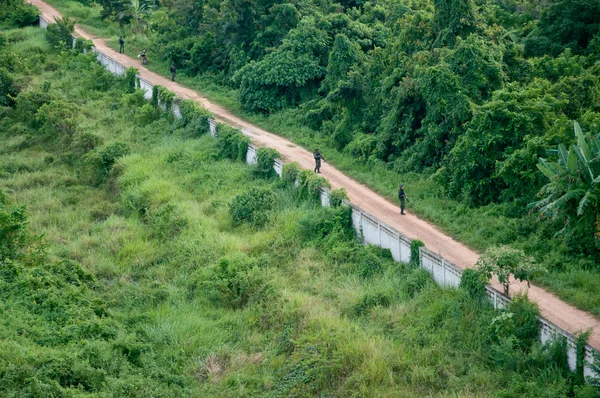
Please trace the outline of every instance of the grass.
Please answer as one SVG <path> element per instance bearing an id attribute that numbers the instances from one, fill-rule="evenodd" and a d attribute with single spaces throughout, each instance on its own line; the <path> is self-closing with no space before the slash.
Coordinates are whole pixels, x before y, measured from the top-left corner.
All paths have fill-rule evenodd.
<path id="1" fill-rule="evenodd" d="M 179 72 L 177 82 L 197 91 L 210 100 L 226 108 L 236 115 L 264 129 L 280 135 L 309 150 L 319 146 L 329 163 L 347 175 L 366 185 L 392 202 L 396 202 L 398 183 L 404 183 L 411 202 L 407 205 L 410 211 L 435 225 L 446 234 L 480 252 L 490 247 L 506 244 L 524 250 L 549 269 L 549 273 L 533 283 L 546 288 L 574 306 L 600 316 L 600 296 L 594 292 L 600 291 L 600 273 L 594 270 L 596 264 L 584 257 L 574 257 L 565 247 L 562 236 L 552 236 L 551 227 L 538 223 L 535 215 L 525 213 L 526 203 L 492 204 L 476 208 L 470 207 L 458 201 L 445 197 L 438 184 L 426 173 L 399 173 L 390 169 L 383 162 L 353 158 L 350 154 L 337 150 L 328 137 L 307 127 L 303 115 L 303 108 L 291 108 L 269 115 L 257 114 L 244 110 L 238 101 L 236 89 L 217 84 L 214 76 L 204 75 L 191 77 Z M 80 20 L 84 28 L 91 27 L 94 34 L 110 38 L 106 44 L 118 51 L 118 37 L 123 31 L 117 24 L 100 20 L 98 7 L 88 8 L 71 0 L 49 0 L 51 4 L 63 12 L 82 15 Z M 146 35 L 128 35 L 126 39 L 126 54 L 134 58 L 145 48 L 151 50 L 152 44 Z M 160 55 L 150 51 L 147 68 L 166 77 L 170 77 L 169 62 L 162 61 Z"/>
<path id="2" fill-rule="evenodd" d="M 300 197 L 295 189 L 276 179 L 263 179 L 245 164 L 220 158 L 215 140 L 206 135 L 196 138 L 168 114 L 154 114 L 153 120 L 140 121 L 139 93 L 127 93 L 121 80 L 100 69 L 89 56 L 51 53 L 39 30 L 28 29 L 25 40 L 11 44 L 11 50 L 27 60 L 22 48 L 38 45 L 46 60 L 17 72 L 28 82 L 21 99 L 52 81 L 51 96 L 76 102 L 75 137 L 94 133 L 103 143 L 81 155 L 73 140 L 64 140 L 63 123 L 36 125 L 34 113 L 24 119 L 21 108 L 4 110 L 0 133 L 0 185 L 8 189 L 10 203 L 26 205 L 30 232 L 42 236 L 41 243 L 30 242 L 14 260 L 0 260 L 0 396 L 145 396 L 267 397 L 352 396 L 378 397 L 465 396 L 563 396 L 570 392 L 569 374 L 559 367 L 547 348 L 533 342 L 520 350 L 516 337 L 491 327 L 497 313 L 487 304 L 458 290 L 444 290 L 435 285 L 427 272 L 396 263 L 377 248 L 362 246 L 355 240 L 344 209 L 321 209 L 318 202 Z M 259 186 L 275 193 L 276 201 L 265 227 L 233 226 L 229 205 L 237 195 Z M 87 179 L 92 154 L 117 141 L 127 144 L 131 153 L 118 159 L 104 182 Z M 101 90 L 88 81 L 98 77 L 111 83 Z M 42 245 L 46 254 L 35 254 L 35 245 Z"/>

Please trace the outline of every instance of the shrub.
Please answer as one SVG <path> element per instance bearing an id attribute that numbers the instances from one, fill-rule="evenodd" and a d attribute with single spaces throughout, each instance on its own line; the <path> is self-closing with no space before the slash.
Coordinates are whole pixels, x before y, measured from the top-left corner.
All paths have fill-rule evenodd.
<path id="1" fill-rule="evenodd" d="M 55 18 L 55 23 L 49 24 L 46 30 L 46 37 L 49 43 L 55 48 L 70 49 L 72 48 L 73 39 L 72 35 L 74 31 L 75 21 L 67 16 L 63 18 Z"/>
<path id="2" fill-rule="evenodd" d="M 353 305 L 352 310 L 356 316 L 360 316 L 368 314 L 371 308 L 379 306 L 382 307 L 388 307 L 392 301 L 388 295 L 381 293 L 368 293 L 363 295 L 361 299 L 357 303 Z"/>
<path id="3" fill-rule="evenodd" d="M 420 256 L 420 247 L 421 247 L 425 246 L 423 242 L 419 240 L 412 240 L 410 246 L 410 257 L 409 264 L 414 267 L 420 267 L 421 263 Z"/>
<path id="4" fill-rule="evenodd" d="M 492 330 L 491 335 L 493 340 L 498 344 L 508 344 L 504 340 L 509 338 L 514 339 L 512 345 L 524 352 L 528 352 L 534 343 L 538 342 L 540 333 L 539 324 L 539 311 L 536 304 L 529 301 L 526 295 L 518 295 L 513 298 L 508 307 L 504 312 L 492 320 L 491 328 Z"/>
<path id="5" fill-rule="evenodd" d="M 179 208 L 172 204 L 168 203 L 158 207 L 152 214 L 147 214 L 147 221 L 152 225 L 153 233 L 159 240 L 164 241 L 171 240 L 187 228 L 188 224 L 188 220 L 184 217 Z"/>
<path id="6" fill-rule="evenodd" d="M 11 206 L 5 193 L 0 190 L 0 261 L 14 258 L 22 247 L 26 244 L 26 231 L 27 220 L 24 206 Z"/>
<path id="7" fill-rule="evenodd" d="M 22 1 L 17 1 L 3 0 L 0 6 L 0 27 L 2 30 L 33 25 L 38 21 L 39 11 L 34 5 L 27 4 Z"/>
<path id="8" fill-rule="evenodd" d="M 247 223 L 253 226 L 258 227 L 265 225 L 268 219 L 268 212 L 272 209 L 276 202 L 276 195 L 269 189 L 253 187 L 249 190 L 236 196 L 231 203 L 229 211 L 232 218 L 234 226 L 238 226 L 244 223 Z"/>
<path id="9" fill-rule="evenodd" d="M 299 195 L 304 198 L 313 199 L 318 200 L 320 196 L 321 192 L 321 188 L 330 188 L 330 184 L 329 181 L 322 177 L 317 175 L 311 170 L 302 170 L 298 175 L 298 181 Z"/>
<path id="10" fill-rule="evenodd" d="M 179 107 L 181 114 L 180 124 L 190 133 L 186 135 L 195 138 L 201 136 L 209 131 L 209 118 L 212 116 L 210 112 L 200 106 L 196 101 L 188 100 L 183 100 L 179 102 Z"/>
<path id="11" fill-rule="evenodd" d="M 286 183 L 295 184 L 301 170 L 299 164 L 295 162 L 289 162 L 291 163 L 286 163 L 283 165 L 282 174 L 282 178 Z"/>
<path id="12" fill-rule="evenodd" d="M 81 53 L 85 53 L 91 50 L 93 43 L 91 40 L 87 40 L 79 37 L 75 39 L 74 49 L 79 52 Z"/>
<path id="13" fill-rule="evenodd" d="M 406 294 L 407 296 L 412 298 L 416 295 L 426 287 L 432 283 L 431 275 L 426 270 L 422 269 L 414 269 L 406 278 L 403 282 L 401 288 L 402 292 Z"/>
<path id="14" fill-rule="evenodd" d="M 264 177 L 270 177 L 275 175 L 275 171 L 273 167 L 275 159 L 282 157 L 276 150 L 269 148 L 262 147 L 258 148 L 257 155 L 256 173 Z"/>
<path id="15" fill-rule="evenodd" d="M 154 85 L 152 91 L 152 104 L 157 107 L 160 105 L 162 107 L 164 106 L 165 110 L 170 110 L 172 106 L 175 94 L 166 88 L 162 86 L 158 85 Z"/>
<path id="16" fill-rule="evenodd" d="M 134 93 L 136 89 L 137 81 L 138 70 L 135 68 L 131 67 L 126 69 L 124 79 L 126 87 L 126 91 L 129 93 Z"/>
<path id="17" fill-rule="evenodd" d="M 343 241 L 345 236 L 349 240 L 353 233 L 351 219 L 351 212 L 350 208 L 341 207 L 337 208 L 329 208 L 325 207 L 309 213 L 304 216 L 298 223 L 299 228 L 298 235 L 305 240 L 315 240 L 322 244 L 327 244 L 326 239 L 332 236 Z"/>
<path id="18" fill-rule="evenodd" d="M 213 270 L 209 280 L 205 282 L 205 287 L 209 293 L 209 297 L 214 304 L 224 306 L 235 309 L 239 309 L 251 304 L 263 302 L 274 297 L 275 293 L 274 289 L 264 276 L 264 271 L 259 268 L 256 261 L 244 255 L 227 258 L 222 258 Z"/>
<path id="19" fill-rule="evenodd" d="M 467 292 L 470 297 L 478 299 L 485 297 L 485 287 L 488 281 L 484 274 L 475 269 L 470 268 L 463 270 L 460 282 L 459 287 L 460 288 Z"/>
<path id="20" fill-rule="evenodd" d="M 245 161 L 246 156 L 250 139 L 247 137 L 240 131 L 224 124 L 217 124 L 217 146 L 219 153 L 219 157 L 224 158 L 228 158 L 234 160 Z"/>
<path id="21" fill-rule="evenodd" d="M 110 171 L 116 160 L 129 154 L 129 148 L 127 144 L 120 142 L 115 142 L 105 146 L 89 153 L 84 156 L 82 160 L 84 177 L 93 185 L 98 185 L 106 181 Z"/>
<path id="22" fill-rule="evenodd" d="M 344 202 L 344 201 L 348 200 L 346 189 L 342 188 L 337 190 L 333 190 L 329 192 L 329 200 L 330 206 L 335 207 L 341 206 Z"/>

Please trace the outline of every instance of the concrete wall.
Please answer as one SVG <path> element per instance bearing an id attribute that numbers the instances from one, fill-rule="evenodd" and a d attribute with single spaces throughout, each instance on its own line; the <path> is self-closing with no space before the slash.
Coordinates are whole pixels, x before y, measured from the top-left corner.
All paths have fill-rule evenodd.
<path id="1" fill-rule="evenodd" d="M 348 203 L 352 208 L 352 224 L 360 240 L 366 244 L 373 244 L 390 250 L 395 261 L 408 262 L 410 258 L 410 239 L 358 207 Z M 420 247 L 421 266 L 432 274 L 434 280 L 441 286 L 455 288 L 459 285 L 462 273 L 462 269 L 424 247 Z M 544 318 L 540 317 L 541 342 L 545 343 L 557 338 L 566 338 L 568 346 L 568 360 L 570 368 L 574 371 L 576 363 L 575 348 L 576 337 L 553 324 Z M 490 286 L 486 286 L 486 292 L 494 308 L 501 310 L 510 303 L 510 298 Z M 113 59 L 93 49 L 98 55 L 98 61 L 114 74 L 124 74 L 125 68 Z M 593 356 L 594 348 L 588 345 L 586 349 L 586 357 L 585 376 L 591 376 L 595 375 L 588 363 L 593 363 Z M 153 85 L 144 79 L 139 78 L 140 88 L 145 91 L 145 99 L 151 99 Z M 246 161 L 249 164 L 256 164 L 256 149 L 255 145 L 249 145 Z M 329 190 L 323 189 L 321 193 L 321 202 L 323 206 L 329 206 Z M 274 168 L 278 175 L 282 176 L 283 161 L 276 159 Z M 212 136 L 216 136 L 216 121 L 209 119 L 209 131 Z M 172 111 L 176 117 L 182 117 L 178 106 L 173 106 Z M 45 28 L 49 23 L 40 16 L 40 27 Z"/>

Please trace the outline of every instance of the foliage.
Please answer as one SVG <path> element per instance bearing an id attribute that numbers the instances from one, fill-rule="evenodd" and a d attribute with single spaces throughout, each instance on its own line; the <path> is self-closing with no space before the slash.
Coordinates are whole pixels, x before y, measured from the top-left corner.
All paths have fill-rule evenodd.
<path id="1" fill-rule="evenodd" d="M 282 172 L 282 179 L 289 184 L 295 184 L 299 175 L 301 170 L 299 164 L 295 162 L 288 162 L 283 165 Z"/>
<path id="2" fill-rule="evenodd" d="M 271 148 L 261 147 L 257 149 L 257 157 L 256 172 L 260 175 L 265 177 L 269 177 L 275 175 L 274 164 L 274 160 L 280 158 L 281 156 L 277 151 Z"/>
<path id="3" fill-rule="evenodd" d="M 156 107 L 160 106 L 167 110 L 171 109 L 173 102 L 174 97 L 175 99 L 175 94 L 166 88 L 162 86 L 158 85 L 154 85 L 152 91 L 152 97 L 151 101 Z"/>
<path id="4" fill-rule="evenodd" d="M 75 20 L 67 16 L 62 18 L 55 18 L 53 23 L 48 25 L 46 32 L 46 37 L 48 41 L 51 45 L 55 47 L 64 49 L 68 49 L 72 48 L 73 36 L 74 28 L 75 24 Z"/>
<path id="5" fill-rule="evenodd" d="M 487 280 L 491 279 L 492 275 L 496 276 L 503 286 L 504 292 L 508 297 L 510 285 L 516 281 L 526 281 L 529 285 L 531 280 L 542 273 L 544 269 L 536 263 L 532 257 L 526 255 L 523 251 L 505 246 L 501 246 L 488 249 L 479 259 L 476 264 L 476 269 L 484 274 Z"/>
<path id="6" fill-rule="evenodd" d="M 7 195 L 4 191 L 0 191 L 0 262 L 15 258 L 19 252 L 25 245 L 27 241 L 27 220 L 24 206 L 14 206 L 9 203 Z"/>
<path id="7" fill-rule="evenodd" d="M 562 220 L 565 226 L 558 232 L 574 238 L 588 242 L 588 247 L 597 245 L 596 241 L 600 234 L 595 223 L 600 216 L 600 169 L 598 165 L 600 158 L 600 137 L 585 136 L 576 121 L 574 127 L 577 144 L 572 145 L 568 151 L 563 144 L 559 144 L 557 149 L 558 161 L 549 161 L 543 158 L 539 158 L 538 169 L 548 178 L 549 183 L 543 187 L 539 194 L 542 199 L 529 205 L 535 210 L 540 211 L 540 218 L 552 218 Z"/>
<path id="8" fill-rule="evenodd" d="M 342 189 L 332 190 L 328 192 L 330 206 L 334 207 L 338 207 L 343 205 L 348 199 L 347 193 L 345 189 L 341 188 Z"/>
<path id="9" fill-rule="evenodd" d="M 321 188 L 330 188 L 330 184 L 328 180 L 316 174 L 311 170 L 301 170 L 298 174 L 297 178 L 299 195 L 300 197 L 309 198 L 315 200 L 319 200 L 321 193 Z"/>
<path id="10" fill-rule="evenodd" d="M 28 26 L 33 25 L 37 22 L 39 13 L 38 9 L 34 6 L 26 3 L 21 0 L 4 0 L 0 5 L 0 27 L 4 29 L 8 29 Z"/>
<path id="11" fill-rule="evenodd" d="M 415 239 L 411 241 L 410 246 L 410 257 L 409 264 L 412 266 L 417 268 L 421 266 L 420 249 L 420 248 L 425 246 L 425 244 L 421 241 L 417 239 Z"/>
<path id="12" fill-rule="evenodd" d="M 480 299 L 485 297 L 486 292 L 485 288 L 489 279 L 484 275 L 484 273 L 476 269 L 468 268 L 463 270 L 460 281 L 459 287 L 467 292 L 470 297 Z"/>
<path id="13" fill-rule="evenodd" d="M 273 298 L 275 294 L 274 288 L 264 276 L 264 271 L 259 268 L 256 261 L 243 255 L 231 258 L 221 258 L 214 269 L 210 278 L 205 284 L 205 288 L 209 291 L 214 303 L 220 306 L 229 307 L 235 309 L 239 309 L 251 304 L 260 303 Z"/>
<path id="14" fill-rule="evenodd" d="M 126 69 L 125 74 L 125 82 L 127 89 L 128 93 L 133 93 L 135 90 L 137 86 L 137 80 L 138 70 L 135 68 L 131 67 Z"/>
<path id="15" fill-rule="evenodd" d="M 178 104 L 181 114 L 181 123 L 185 129 L 190 133 L 186 134 L 190 137 L 198 137 L 209 132 L 209 119 L 212 116 L 210 112 L 200 106 L 196 101 L 188 100 L 181 100 Z"/>
<path id="16" fill-rule="evenodd" d="M 117 14 L 118 20 L 129 19 L 133 19 L 133 29 L 134 33 L 140 33 L 144 31 L 147 27 L 147 23 L 145 19 L 151 14 L 151 4 L 142 0 L 130 0 L 130 4 L 122 11 Z M 115 12 L 111 10 L 106 13 L 112 14 L 111 13 Z"/>
<path id="17" fill-rule="evenodd" d="M 236 196 L 232 201 L 229 207 L 229 212 L 232 218 L 234 227 L 242 224 L 247 223 L 255 227 L 261 227 L 267 224 L 269 212 L 273 208 L 276 203 L 276 197 L 270 190 L 262 188 L 253 187 L 249 190 Z"/>
<path id="18" fill-rule="evenodd" d="M 251 140 L 239 130 L 224 124 L 217 124 L 217 144 L 219 157 L 233 159 L 231 160 L 245 161 L 250 141 Z"/>
<path id="19" fill-rule="evenodd" d="M 106 181 L 113 166 L 118 159 L 129 154 L 130 152 L 129 146 L 125 143 L 121 142 L 114 142 L 104 146 L 88 153 L 82 158 L 82 175 L 89 183 L 96 186 Z"/>

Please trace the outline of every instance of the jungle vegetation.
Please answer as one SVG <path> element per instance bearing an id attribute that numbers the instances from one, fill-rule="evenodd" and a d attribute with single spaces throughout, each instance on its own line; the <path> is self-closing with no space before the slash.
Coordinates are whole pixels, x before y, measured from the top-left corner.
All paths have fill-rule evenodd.
<path id="1" fill-rule="evenodd" d="M 295 188 L 290 175 L 308 179 L 295 166 L 288 167 L 283 181 L 238 160 L 243 151 L 244 136 L 221 124 L 219 140 L 207 135 L 207 113 L 191 103 L 181 103 L 184 118 L 177 120 L 133 88 L 131 71 L 119 78 L 101 68 L 91 53 L 81 54 L 82 42 L 72 49 L 56 34 L 60 29 L 24 28 L 0 32 L 0 62 L 10 87 L 9 103 L 0 105 L 0 374 L 1 397 L 124 397 L 218 397 L 407 396 L 596 397 L 596 387 L 583 384 L 582 366 L 573 374 L 567 369 L 565 340 L 544 346 L 539 343 L 538 309 L 523 297 L 514 300 L 508 310 L 498 314 L 481 295 L 481 279 L 464 277 L 462 289 L 440 289 L 423 269 L 393 262 L 388 252 L 358 243 L 346 207 L 322 208 L 310 189 L 315 180 Z M 155 90 L 165 102 L 170 97 L 165 90 Z M 273 153 L 263 152 L 262 159 L 272 158 Z"/>
<path id="2" fill-rule="evenodd" d="M 588 139 L 600 133 L 600 3 L 595 0 L 352 0 L 348 1 L 278 0 L 166 0 L 144 3 L 150 11 L 137 22 L 118 17 L 132 14 L 135 4 L 122 0 L 48 0 L 64 12 L 73 15 L 91 29 L 110 36 L 115 47 L 117 31 L 126 35 L 126 50 L 134 56 L 144 47 L 150 52 L 150 68 L 165 73 L 173 61 L 180 72 L 179 81 L 198 90 L 241 115 L 308 148 L 323 148 L 333 165 L 393 199 L 399 182 L 405 183 L 413 200 L 412 211 L 442 227 L 446 232 L 479 250 L 505 244 L 530 254 L 550 272 L 536 281 L 579 307 L 600 314 L 600 242 L 598 238 L 600 203 L 595 182 L 584 185 L 565 179 L 554 212 L 538 211 L 558 194 L 545 185 L 552 182 L 536 167 L 540 158 L 558 162 L 558 145 L 567 149 L 578 141 L 574 133 L 575 120 Z M 578 162 L 573 177 L 589 175 L 583 162 Z M 592 157 L 585 162 L 599 163 Z"/>

